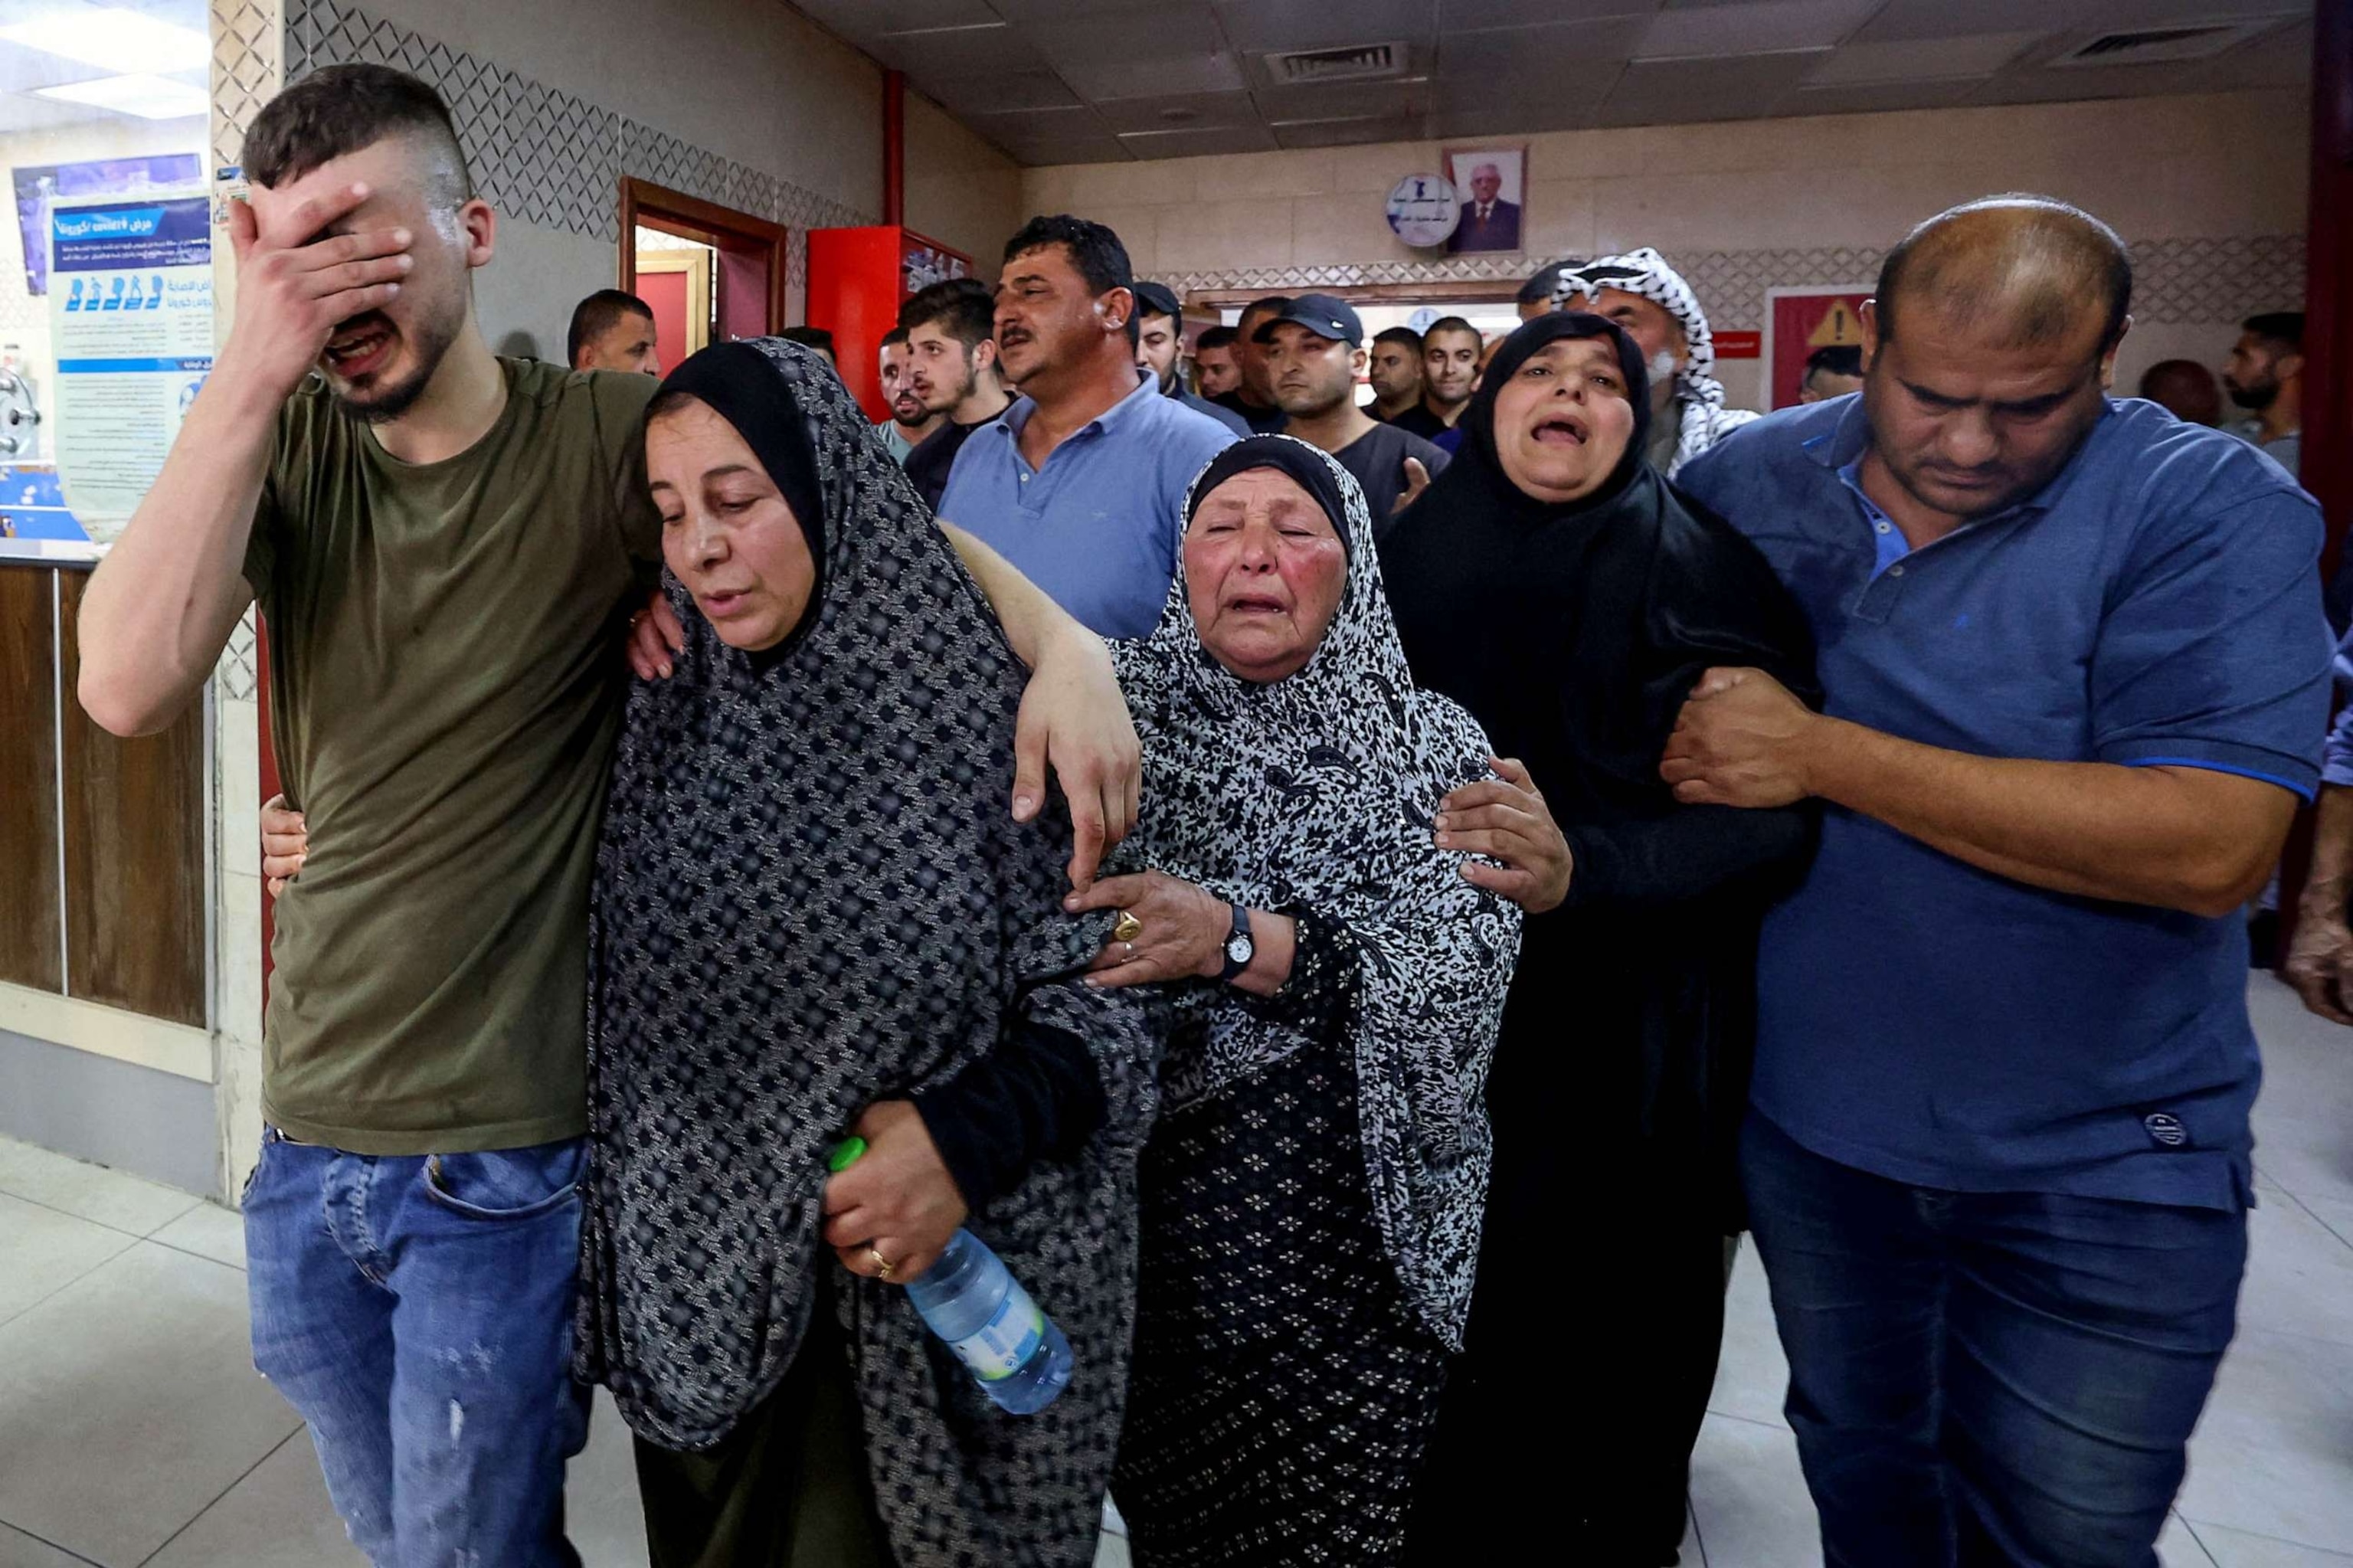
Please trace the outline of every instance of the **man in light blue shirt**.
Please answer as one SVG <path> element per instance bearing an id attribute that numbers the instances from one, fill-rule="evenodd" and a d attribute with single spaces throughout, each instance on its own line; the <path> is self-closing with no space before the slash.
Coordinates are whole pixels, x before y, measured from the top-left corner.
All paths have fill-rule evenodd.
<path id="1" fill-rule="evenodd" d="M 1104 637 L 1141 638 L 1155 626 L 1174 578 L 1187 489 L 1209 459 L 1236 439 L 1228 429 L 1160 395 L 1156 384 L 1135 376 L 1136 307 L 1129 257 L 1113 230 L 1083 219 L 1060 216 L 1033 219 L 1008 244 L 995 315 L 999 366 L 1023 392 L 997 420 L 974 431 L 958 452 L 938 510 L 940 515 L 986 542 L 1081 622 Z"/>

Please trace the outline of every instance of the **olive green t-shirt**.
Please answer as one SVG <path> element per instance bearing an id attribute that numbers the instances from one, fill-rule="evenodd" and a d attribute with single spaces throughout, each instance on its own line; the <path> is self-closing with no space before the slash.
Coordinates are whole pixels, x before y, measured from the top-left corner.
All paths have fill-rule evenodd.
<path id="1" fill-rule="evenodd" d="M 620 646 L 628 609 L 659 549 L 659 523 L 645 487 L 640 425 L 655 380 L 640 375 L 576 373 L 535 361 L 502 360 L 509 397 L 495 427 L 468 452 L 430 465 L 396 461 L 314 380 L 285 408 L 244 568 L 268 624 L 274 743 L 286 796 L 307 818 L 309 858 L 277 906 L 263 1082 L 264 1115 L 292 1138 L 368 1154 L 413 1154 L 530 1146 L 584 1131 L 586 920 L 600 812 L 628 677 Z"/>

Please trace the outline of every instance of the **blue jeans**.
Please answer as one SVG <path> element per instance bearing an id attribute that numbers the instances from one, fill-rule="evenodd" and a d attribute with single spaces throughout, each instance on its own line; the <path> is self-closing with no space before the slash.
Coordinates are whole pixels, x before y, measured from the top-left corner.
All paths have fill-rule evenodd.
<path id="1" fill-rule="evenodd" d="M 578 1568 L 563 1527 L 563 1473 L 587 1436 L 587 1393 L 569 1378 L 580 1205 L 576 1186 L 585 1150 L 579 1139 L 509 1151 L 375 1158 L 293 1141 L 270 1131 L 244 1201 L 255 1362 L 309 1425 L 332 1499 L 353 1540 L 378 1568 Z"/>
<path id="2" fill-rule="evenodd" d="M 1956 1192 L 1907 1186 L 1819 1157 L 1755 1114 L 1744 1130 L 1742 1154 L 1753 1228 L 1792 1374 L 1786 1410 L 1820 1516 L 1826 1568 L 2011 1564 L 2047 1568 L 2158 1568 L 2154 1545 L 2185 1469 L 2185 1446 L 2232 1334 L 2246 1247 L 2245 1213 L 2052 1194 Z"/>

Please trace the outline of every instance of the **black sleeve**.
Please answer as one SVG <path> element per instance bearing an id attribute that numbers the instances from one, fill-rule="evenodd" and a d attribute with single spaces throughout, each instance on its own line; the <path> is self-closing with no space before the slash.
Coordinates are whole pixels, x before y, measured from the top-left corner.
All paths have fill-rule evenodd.
<path id="1" fill-rule="evenodd" d="M 1094 1060 L 1084 1042 L 1065 1031 L 1023 1021 L 996 1051 L 945 1083 L 914 1094 L 912 1099 L 967 1206 L 976 1210 L 1018 1184 L 1031 1165 L 1042 1160 L 1066 1159 L 1078 1152 L 1105 1122 L 1107 1104 Z"/>
<path id="2" fill-rule="evenodd" d="M 1290 975 L 1271 996 L 1262 998 L 1237 991 L 1245 1007 L 1263 1020 L 1287 1025 L 1311 1037 L 1321 1039 L 1342 1019 L 1352 1003 L 1361 978 L 1356 947 L 1345 927 L 1305 908 L 1281 910 L 1295 922 L 1293 959 Z"/>
<path id="3" fill-rule="evenodd" d="M 1810 706 L 1820 705 L 1812 638 L 1802 611 L 1753 544 L 1696 503 L 1682 498 L 1690 516 L 1663 535 L 1645 587 L 1646 609 L 1632 674 L 1643 693 L 1643 732 L 1639 744 L 1614 753 L 1637 775 L 1620 782 L 1647 806 L 1610 823 L 1561 824 L 1574 859 L 1567 906 L 1660 906 L 1694 898 L 1729 883 L 1794 877 L 1810 860 L 1819 832 L 1819 807 L 1810 801 L 1768 810 L 1681 804 L 1656 770 L 1688 694 L 1709 667 L 1759 667 Z"/>

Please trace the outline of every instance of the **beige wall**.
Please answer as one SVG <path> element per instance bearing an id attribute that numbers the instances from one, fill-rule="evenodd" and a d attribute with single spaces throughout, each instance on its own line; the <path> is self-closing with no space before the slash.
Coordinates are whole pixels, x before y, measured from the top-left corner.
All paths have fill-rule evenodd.
<path id="1" fill-rule="evenodd" d="M 2304 230 L 2306 110 L 2299 94 L 2273 91 L 1534 134 L 1529 142 L 1526 255 L 1478 270 L 1402 246 L 1387 228 L 1382 197 L 1400 176 L 1440 167 L 1434 142 L 1024 171 L 1023 213 L 1076 211 L 1118 228 L 1140 272 L 1192 290 L 1525 275 L 1544 260 L 1653 244 L 1691 270 L 1718 328 L 1761 328 L 1766 285 L 1848 282 L 1914 222 L 1968 197 L 2014 188 L 2052 193 L 2098 212 L 2137 246 L 2147 306 L 2119 365 L 2127 380 L 2153 359 L 2180 353 L 2215 362 L 2239 313 L 2300 304 L 2300 259 L 2291 278 L 2278 239 Z M 1730 362 L 1724 376 L 1735 402 L 1754 404 L 1760 392 L 1757 365 Z"/>
<path id="2" fill-rule="evenodd" d="M 976 274 L 994 280 L 1003 245 L 1021 222 L 1022 180 L 1020 167 L 928 101 L 910 91 L 904 101 L 905 149 L 904 183 L 905 222 L 909 228 L 973 258 Z"/>

